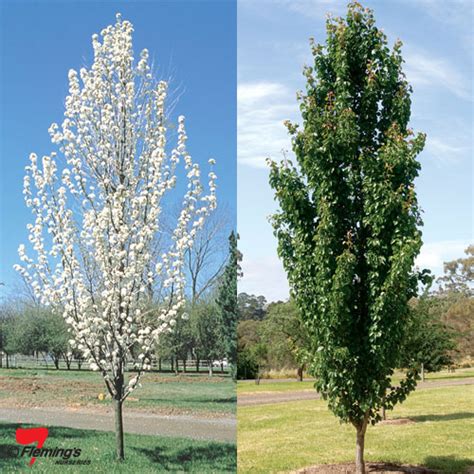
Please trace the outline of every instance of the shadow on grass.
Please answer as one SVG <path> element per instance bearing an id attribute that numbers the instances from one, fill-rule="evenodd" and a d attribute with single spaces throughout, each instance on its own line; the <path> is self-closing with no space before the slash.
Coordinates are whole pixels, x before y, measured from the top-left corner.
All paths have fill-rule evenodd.
<path id="1" fill-rule="evenodd" d="M 459 473 L 464 473 L 468 472 L 468 469 L 474 467 L 474 458 L 469 459 L 465 458 L 459 458 L 453 455 L 449 456 L 430 456 L 426 457 L 423 464 L 429 468 L 442 470 L 442 472 Z"/>
<path id="2" fill-rule="evenodd" d="M 148 457 L 151 462 L 160 466 L 160 469 L 173 471 L 177 469 L 186 471 L 192 469 L 193 465 L 197 464 L 202 468 L 207 467 L 210 471 L 217 472 L 223 472 L 230 471 L 235 472 L 236 468 L 236 445 L 225 444 L 210 443 L 204 446 L 189 446 L 183 449 L 175 449 L 159 447 L 159 446 L 152 449 L 146 448 L 131 448 Z"/>
<path id="3" fill-rule="evenodd" d="M 64 427 L 50 426 L 46 424 L 42 425 L 35 424 L 21 423 L 0 423 L 0 435 L 4 438 L 10 438 L 11 436 L 12 441 L 15 441 L 15 435 L 16 429 L 20 427 L 25 428 L 41 426 L 47 426 L 49 431 L 48 438 L 49 440 L 54 439 L 59 442 L 65 439 L 84 438 L 88 437 L 89 435 L 87 430 L 82 430 Z"/>
<path id="4" fill-rule="evenodd" d="M 457 412 L 459 413 L 442 414 L 424 415 L 414 416 L 410 416 L 410 419 L 416 422 L 437 421 L 452 421 L 457 420 L 474 418 L 474 412 Z"/>

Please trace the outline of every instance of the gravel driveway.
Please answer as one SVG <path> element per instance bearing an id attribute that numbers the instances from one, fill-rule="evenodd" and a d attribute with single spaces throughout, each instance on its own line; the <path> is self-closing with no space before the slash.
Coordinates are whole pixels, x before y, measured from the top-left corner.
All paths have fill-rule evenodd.
<path id="1" fill-rule="evenodd" d="M 124 422 L 124 430 L 128 433 L 175 437 L 181 437 L 205 440 L 236 442 L 236 418 L 228 418 L 208 419 L 183 415 L 163 416 L 133 412 L 129 414 L 125 409 L 123 414 Z M 70 410 L 62 408 L 7 408 L 0 408 L 0 421 L 19 423 L 30 423 L 84 429 L 88 429 L 104 431 L 114 431 L 114 418 L 112 410 L 107 413 L 81 409 Z"/>

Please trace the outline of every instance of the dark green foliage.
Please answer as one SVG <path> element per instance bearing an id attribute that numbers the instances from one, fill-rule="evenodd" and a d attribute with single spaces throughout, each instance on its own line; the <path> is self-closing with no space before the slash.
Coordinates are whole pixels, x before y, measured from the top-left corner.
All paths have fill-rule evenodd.
<path id="1" fill-rule="evenodd" d="M 311 340 L 301 318 L 300 313 L 294 301 L 291 300 L 287 302 L 282 302 L 272 303 L 268 306 L 267 313 L 262 330 L 263 337 L 269 346 L 268 361 L 271 368 L 294 368 L 298 367 L 302 370 L 307 364 L 311 357 Z"/>
<path id="2" fill-rule="evenodd" d="M 219 309 L 215 303 L 211 301 L 201 300 L 193 305 L 190 318 L 191 330 L 194 336 L 195 350 L 197 358 L 210 361 L 221 360 L 224 355 L 223 328 L 221 316 Z"/>
<path id="3" fill-rule="evenodd" d="M 257 320 L 261 320 L 265 318 L 266 312 L 265 305 L 266 307 L 266 300 L 264 296 L 250 295 L 246 293 L 238 293 L 238 306 L 239 320 L 246 320 L 250 319 Z"/>
<path id="4" fill-rule="evenodd" d="M 237 236 L 233 231 L 229 237 L 229 252 L 228 261 L 223 273 L 219 287 L 216 302 L 221 312 L 223 338 L 226 356 L 232 370 L 233 377 L 236 378 L 237 350 L 237 343 L 236 339 L 238 315 L 237 298 L 237 280 L 240 270 L 239 264 L 241 255 L 237 247 Z"/>
<path id="5" fill-rule="evenodd" d="M 258 374 L 259 366 L 256 356 L 255 347 L 263 342 L 260 334 L 264 323 L 260 321 L 250 319 L 238 322 L 237 330 L 238 367 L 237 378 L 240 379 L 247 379 L 256 378 Z"/>
<path id="6" fill-rule="evenodd" d="M 391 387 L 390 379 L 399 359 L 399 353 L 408 321 L 408 300 L 416 295 L 419 276 L 411 270 L 421 246 L 421 220 L 414 185 L 420 166 L 415 156 L 424 148 L 424 134 L 415 135 L 408 127 L 411 89 L 402 70 L 401 42 L 397 41 L 390 51 L 385 34 L 375 26 L 372 12 L 355 3 L 350 3 L 346 19 L 328 19 L 326 46 L 312 44 L 314 67 L 306 67 L 307 88 L 300 98 L 303 127 L 288 123 L 298 166 L 286 161 L 281 164 L 271 163 L 270 181 L 281 209 L 273 218 L 279 254 L 283 261 L 293 295 L 309 334 L 313 340 L 312 367 L 317 379 L 317 388 L 328 402 L 331 410 L 342 420 L 353 424 L 364 432 L 366 424 L 380 420 L 378 412 L 383 402 L 389 408 L 405 399 L 416 384 L 417 373 L 410 370 L 399 388 Z"/>
<path id="7" fill-rule="evenodd" d="M 240 380 L 255 379 L 258 374 L 258 366 L 253 353 L 248 349 L 238 350 L 237 365 L 237 379 Z"/>
<path id="8" fill-rule="evenodd" d="M 442 318 L 445 302 L 443 299 L 432 295 L 425 295 L 413 302 L 410 314 L 410 320 L 403 343 L 400 366 L 405 368 L 414 367 L 420 367 L 423 363 L 424 369 L 428 372 L 435 372 L 440 370 L 444 367 L 452 365 L 453 361 L 453 352 L 456 348 L 455 336 L 455 332 L 442 322 Z"/>
<path id="9" fill-rule="evenodd" d="M 59 359 L 66 358 L 69 365 L 70 353 L 70 349 L 68 345 L 69 336 L 66 323 L 62 317 L 43 307 L 22 304 L 17 308 L 12 310 L 8 318 L 2 321 L 3 343 L 3 348 L 6 353 L 10 354 L 19 353 L 27 355 L 31 355 L 35 353 L 41 353 L 45 355 L 49 355 L 53 360 L 58 369 Z"/>

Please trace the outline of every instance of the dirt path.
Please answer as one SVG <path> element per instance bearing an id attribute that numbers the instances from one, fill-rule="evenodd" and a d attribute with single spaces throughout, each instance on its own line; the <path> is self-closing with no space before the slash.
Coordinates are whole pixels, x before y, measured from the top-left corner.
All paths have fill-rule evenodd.
<path id="1" fill-rule="evenodd" d="M 305 390 L 282 392 L 261 392 L 238 395 L 238 406 L 248 406 L 266 404 L 280 403 L 304 400 L 315 400 L 320 398 L 320 394 L 312 389 Z M 456 380 L 428 381 L 418 383 L 417 389 L 428 389 L 449 386 L 470 385 L 474 384 L 474 377 Z"/>
<path id="2" fill-rule="evenodd" d="M 134 412 L 129 414 L 125 409 L 124 414 L 124 430 L 128 433 L 176 437 L 183 437 L 196 439 L 235 442 L 236 438 L 236 422 L 235 418 L 208 419 L 181 415 L 177 416 L 160 416 L 152 414 L 145 414 Z M 79 429 L 88 429 L 104 431 L 114 431 L 114 418 L 111 410 L 107 413 L 84 409 L 71 410 L 60 408 L 20 408 L 0 408 L 0 421 L 19 423 L 29 423 L 68 427 Z"/>

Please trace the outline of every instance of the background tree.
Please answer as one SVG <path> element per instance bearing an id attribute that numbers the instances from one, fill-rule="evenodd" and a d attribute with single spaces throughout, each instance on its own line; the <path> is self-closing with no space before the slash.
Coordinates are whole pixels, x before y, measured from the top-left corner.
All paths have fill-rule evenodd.
<path id="1" fill-rule="evenodd" d="M 189 294 L 192 302 L 196 301 L 215 290 L 222 274 L 227 261 L 225 257 L 227 253 L 229 229 L 230 225 L 228 215 L 230 210 L 223 208 L 219 208 L 209 216 L 196 236 L 192 247 L 187 250 L 186 255 L 186 267 L 189 290 Z"/>
<path id="2" fill-rule="evenodd" d="M 471 364 L 474 357 L 474 245 L 469 245 L 465 252 L 466 256 L 444 263 L 444 275 L 437 279 L 439 286 L 438 290 L 434 292 L 443 323 L 454 331 L 457 345 L 457 353 L 453 355 L 462 364 L 464 359 L 466 364 Z"/>
<path id="3" fill-rule="evenodd" d="M 410 310 L 410 318 L 406 332 L 406 336 L 402 343 L 400 367 L 407 368 L 415 366 L 420 368 L 422 381 L 424 377 L 425 372 L 435 372 L 440 370 L 444 367 L 449 366 L 453 363 L 453 352 L 456 348 L 455 333 L 444 324 L 442 320 L 443 304 L 436 296 L 426 294 L 421 297 L 413 301 Z"/>
<path id="4" fill-rule="evenodd" d="M 261 296 L 251 295 L 244 292 L 238 294 L 238 304 L 239 320 L 247 320 L 249 319 L 260 320 L 264 319 L 266 312 L 266 306 L 267 302 L 264 296 L 260 295 Z"/>
<path id="5" fill-rule="evenodd" d="M 260 333 L 263 323 L 260 321 L 250 319 L 238 322 L 237 333 L 238 363 L 238 370 L 237 377 L 240 379 L 246 379 L 257 378 L 258 374 L 258 362 L 255 357 L 254 347 L 262 342 Z"/>
<path id="6" fill-rule="evenodd" d="M 237 373 L 237 344 L 236 337 L 238 317 L 237 292 L 237 279 L 240 274 L 240 265 L 241 255 L 237 247 L 237 235 L 232 231 L 229 237 L 229 253 L 227 262 L 219 286 L 216 302 L 221 312 L 222 324 L 222 331 L 226 357 L 231 369 L 232 376 L 235 380 Z"/>
<path id="7" fill-rule="evenodd" d="M 194 304 L 191 310 L 190 320 L 192 327 L 192 331 L 195 338 L 195 350 L 196 354 L 200 360 L 207 360 L 210 377 L 213 373 L 213 365 L 214 361 L 222 359 L 226 351 L 224 345 L 222 320 L 220 311 L 215 302 L 203 300 Z"/>
<path id="8" fill-rule="evenodd" d="M 194 163 L 186 148 L 187 137 L 182 116 L 178 118 L 177 145 L 171 150 L 167 142 L 167 122 L 165 118 L 166 82 L 155 80 L 149 65 L 147 49 L 143 50 L 135 62 L 132 44 L 132 25 L 118 14 L 116 23 L 92 38 L 94 60 L 90 69 L 81 68 L 80 73 L 69 70 L 69 94 L 65 102 L 65 119 L 60 126 L 53 123 L 49 130 L 53 143 L 57 144 L 66 161 L 60 163 L 55 152 L 39 161 L 32 153 L 24 182 L 25 202 L 33 212 L 34 222 L 28 226 L 34 259 L 22 244 L 19 249 L 20 258 L 25 265 L 16 267 L 33 289 L 41 304 L 49 305 L 63 315 L 71 333 L 70 345 L 81 351 L 92 369 L 99 371 L 114 402 L 116 431 L 117 459 L 124 459 L 122 409 L 123 401 L 136 388 L 143 371 L 149 369 L 153 347 L 164 333 L 173 330 L 178 312 L 184 303 L 184 258 L 196 234 L 215 203 L 215 174 L 209 173 L 209 195 L 204 195 L 199 166 Z M 165 198 L 172 204 L 173 198 L 169 191 L 176 187 L 178 163 L 184 163 L 186 181 L 183 186 L 182 208 L 171 236 L 162 244 L 163 252 L 157 260 L 153 258 L 157 235 L 162 233 L 162 210 Z M 157 310 L 152 308 L 155 324 L 149 325 L 149 286 L 162 288 Z M 133 361 L 135 374 L 126 382 L 125 367 L 137 351 L 139 356 Z"/>
<path id="9" fill-rule="evenodd" d="M 266 341 L 268 348 L 268 362 L 271 367 L 297 367 L 297 377 L 299 381 L 303 381 L 303 374 L 307 364 L 310 359 L 311 347 L 311 339 L 302 320 L 297 307 L 293 300 L 286 302 L 271 303 L 268 307 L 267 313 L 262 330 L 264 340 Z"/>
<path id="10" fill-rule="evenodd" d="M 410 114 L 410 87 L 402 71 L 401 41 L 397 41 L 390 51 L 385 34 L 375 26 L 372 12 L 356 3 L 350 3 L 346 18 L 328 19 L 325 46 L 313 44 L 314 67 L 304 69 L 307 80 L 306 93 L 300 95 L 303 127 L 288 123 L 298 167 L 287 161 L 279 165 L 271 163 L 270 181 L 282 210 L 273 216 L 273 223 L 278 242 L 278 250 L 288 276 L 293 296 L 313 340 L 312 369 L 317 379 L 316 386 L 336 416 L 356 428 L 356 469 L 359 474 L 365 472 L 363 457 L 365 433 L 368 424 L 380 421 L 379 409 L 383 404 L 388 408 L 403 400 L 416 385 L 417 371 L 411 369 L 398 387 L 391 387 L 391 377 L 399 359 L 399 353 L 409 319 L 408 300 L 416 294 L 419 275 L 413 272 L 414 261 L 421 247 L 421 220 L 414 185 L 420 166 L 415 156 L 423 149 L 425 138 L 422 134 L 415 136 L 408 126 Z"/>

